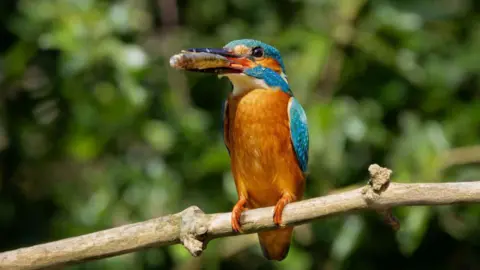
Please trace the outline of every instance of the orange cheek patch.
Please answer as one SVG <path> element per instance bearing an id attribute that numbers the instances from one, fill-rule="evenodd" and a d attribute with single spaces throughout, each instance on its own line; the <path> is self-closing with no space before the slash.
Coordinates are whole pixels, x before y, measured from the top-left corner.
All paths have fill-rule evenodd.
<path id="1" fill-rule="evenodd" d="M 231 67 L 236 68 L 244 68 L 248 67 L 250 68 L 255 66 L 255 63 L 250 60 L 247 58 L 227 58 L 234 63 L 231 64 Z"/>
<path id="2" fill-rule="evenodd" d="M 275 59 L 271 58 L 263 58 L 265 59 L 255 61 L 257 64 L 271 69 L 280 74 L 282 71 L 282 69 L 280 65 Z"/>

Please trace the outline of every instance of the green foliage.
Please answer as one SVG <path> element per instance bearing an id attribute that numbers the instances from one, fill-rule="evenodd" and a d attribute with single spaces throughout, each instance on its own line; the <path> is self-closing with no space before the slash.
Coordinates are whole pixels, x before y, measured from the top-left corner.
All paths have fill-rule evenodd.
<path id="1" fill-rule="evenodd" d="M 77 235 L 180 211 L 191 205 L 197 205 L 209 213 L 229 211 L 237 198 L 229 166 L 228 154 L 223 144 L 221 105 L 229 90 L 229 83 L 212 75 L 179 73 L 168 66 L 168 57 L 184 48 L 202 46 L 221 46 L 234 39 L 255 38 L 273 45 L 281 51 L 293 91 L 306 110 L 310 124 L 311 158 L 306 197 L 320 196 L 337 189 L 366 184 L 368 164 L 377 163 L 393 168 L 395 181 L 412 182 L 466 181 L 480 179 L 480 170 L 459 147 L 466 150 L 480 143 L 480 34 L 479 3 L 466 0 L 380 1 L 327 0 L 323 1 L 221 1 L 166 1 L 22 0 L 1 3 L 0 100 L 0 248 L 6 250 Z M 410 207 L 394 209 L 403 227 L 396 234 L 373 213 L 330 218 L 297 228 L 295 239 L 287 259 L 279 263 L 265 262 L 254 236 L 222 239 L 211 242 L 202 258 L 192 259 L 181 246 L 154 249 L 74 266 L 68 269 L 199 269 L 245 269 L 474 269 L 480 262 L 477 255 L 480 250 L 480 207 L 470 206 Z"/>

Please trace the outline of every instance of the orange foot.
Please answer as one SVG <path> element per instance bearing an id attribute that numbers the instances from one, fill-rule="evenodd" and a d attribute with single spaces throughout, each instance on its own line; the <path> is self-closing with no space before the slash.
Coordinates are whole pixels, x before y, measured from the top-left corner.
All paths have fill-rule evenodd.
<path id="1" fill-rule="evenodd" d="M 241 214 L 245 209 L 246 202 L 247 202 L 245 198 L 241 197 L 233 208 L 231 216 L 231 221 L 232 229 L 236 232 L 241 232 L 241 228 L 240 221 Z"/>
<path id="2" fill-rule="evenodd" d="M 295 199 L 293 195 L 288 193 L 284 193 L 280 199 L 277 202 L 274 209 L 274 214 L 273 219 L 274 223 L 278 226 L 282 223 L 282 214 L 284 209 L 287 204 L 291 202 Z"/>

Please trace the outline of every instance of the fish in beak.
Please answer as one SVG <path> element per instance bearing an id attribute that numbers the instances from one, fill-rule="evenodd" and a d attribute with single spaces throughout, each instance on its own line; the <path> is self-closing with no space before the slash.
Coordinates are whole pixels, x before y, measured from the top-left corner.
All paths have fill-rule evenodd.
<path id="1" fill-rule="evenodd" d="M 174 55 L 170 58 L 170 64 L 173 68 L 190 71 L 199 72 L 213 73 L 221 75 L 230 74 L 241 73 L 245 70 L 254 66 L 254 62 L 247 56 L 235 54 L 227 49 L 221 48 L 194 48 L 190 49 L 184 50 L 181 53 Z"/>

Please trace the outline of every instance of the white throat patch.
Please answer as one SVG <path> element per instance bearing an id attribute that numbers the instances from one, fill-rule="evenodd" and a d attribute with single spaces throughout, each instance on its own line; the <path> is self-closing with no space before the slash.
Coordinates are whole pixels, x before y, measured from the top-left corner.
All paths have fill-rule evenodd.
<path id="1" fill-rule="evenodd" d="M 283 72 L 281 72 L 280 76 L 281 74 L 281 76 L 288 85 L 287 75 Z"/>
<path id="2" fill-rule="evenodd" d="M 245 92 L 256 89 L 268 89 L 269 87 L 265 82 L 264 80 L 256 78 L 243 74 L 238 73 L 240 74 L 228 74 L 223 76 L 226 76 L 230 80 L 233 86 L 233 90 L 232 93 L 234 96 L 239 95 Z"/>
<path id="3" fill-rule="evenodd" d="M 236 74 L 219 75 L 220 78 L 225 76 L 232 82 L 233 88 L 232 95 L 236 96 L 251 90 L 258 89 L 265 89 L 272 88 L 267 85 L 263 79 L 256 78 L 240 73 Z M 285 74 L 282 72 L 281 76 L 285 81 L 288 85 L 288 82 Z"/>

